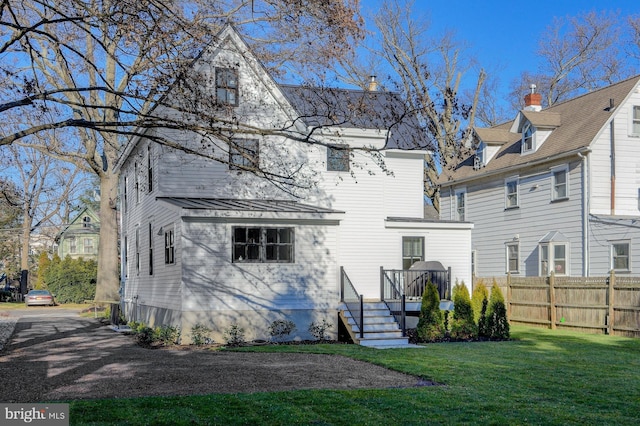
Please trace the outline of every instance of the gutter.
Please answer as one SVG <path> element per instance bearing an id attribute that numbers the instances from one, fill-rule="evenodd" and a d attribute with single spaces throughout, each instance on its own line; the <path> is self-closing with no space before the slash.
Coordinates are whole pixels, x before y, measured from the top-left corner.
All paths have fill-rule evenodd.
<path id="1" fill-rule="evenodd" d="M 581 194 L 582 198 L 582 277 L 588 277 L 590 272 L 590 267 L 589 262 L 590 256 L 589 237 L 588 233 L 589 229 L 589 211 L 590 189 L 589 181 L 590 179 L 590 173 L 588 173 L 589 161 L 589 152 L 584 154 L 580 153 L 576 154 L 582 159 L 581 177 L 583 189 Z"/>
<path id="2" fill-rule="evenodd" d="M 582 147 L 577 149 L 541 159 L 519 164 L 512 166 L 492 171 L 487 172 L 477 176 L 472 176 L 440 184 L 441 187 L 451 186 L 476 180 L 481 177 L 483 178 L 506 173 L 510 173 L 521 169 L 525 167 L 530 167 L 535 166 L 567 157 L 584 155 L 588 155 L 593 150 L 589 147 Z"/>

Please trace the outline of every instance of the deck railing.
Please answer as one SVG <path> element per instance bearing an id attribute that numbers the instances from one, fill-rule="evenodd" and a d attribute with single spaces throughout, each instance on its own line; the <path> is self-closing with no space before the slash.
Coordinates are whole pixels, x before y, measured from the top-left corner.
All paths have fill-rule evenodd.
<path id="1" fill-rule="evenodd" d="M 450 300 L 451 296 L 451 267 L 446 271 L 422 270 L 385 270 L 382 266 L 380 269 L 380 285 L 381 299 L 387 306 L 395 318 L 401 328 L 403 336 L 406 336 L 406 300 L 417 301 L 421 299 L 427 284 L 429 280 L 436 285 L 441 300 Z"/>
<path id="2" fill-rule="evenodd" d="M 381 267 L 381 300 L 399 300 L 403 295 L 409 300 L 417 300 L 421 299 L 427 284 L 429 280 L 436 285 L 441 300 L 450 300 L 451 296 L 451 268 L 445 271 L 423 270 L 386 270 Z"/>
<path id="3" fill-rule="evenodd" d="M 341 276 L 340 280 L 341 290 L 341 300 L 347 307 L 359 330 L 359 337 L 364 338 L 364 310 L 363 295 L 359 295 L 343 268 L 343 267 L 340 268 Z"/>

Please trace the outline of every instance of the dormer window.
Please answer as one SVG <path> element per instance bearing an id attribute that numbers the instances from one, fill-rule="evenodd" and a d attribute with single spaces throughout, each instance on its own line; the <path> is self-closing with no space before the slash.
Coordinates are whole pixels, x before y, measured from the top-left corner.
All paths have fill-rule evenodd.
<path id="1" fill-rule="evenodd" d="M 533 151 L 534 146 L 533 141 L 533 128 L 531 124 L 527 124 L 524 129 L 522 139 L 522 153 L 526 153 L 532 151 Z"/>

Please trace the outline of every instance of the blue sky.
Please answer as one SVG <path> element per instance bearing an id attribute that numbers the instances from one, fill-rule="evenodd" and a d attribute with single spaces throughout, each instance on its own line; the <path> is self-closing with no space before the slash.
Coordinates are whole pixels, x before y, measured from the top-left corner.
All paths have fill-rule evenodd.
<path id="1" fill-rule="evenodd" d="M 525 70 L 536 72 L 537 62 L 535 54 L 539 37 L 552 22 L 554 17 L 575 16 L 582 12 L 599 11 L 619 11 L 623 16 L 640 15 L 640 0 L 540 0 L 532 1 L 494 0 L 490 1 L 474 0 L 451 0 L 447 1 L 423 0 L 415 0 L 414 9 L 418 13 L 426 14 L 434 31 L 454 30 L 460 40 L 466 41 L 469 45 L 469 52 L 478 59 L 481 65 L 491 71 L 499 69 L 499 77 L 502 88 L 505 93 L 512 80 Z M 361 0 L 362 9 L 374 8 L 378 0 Z"/>

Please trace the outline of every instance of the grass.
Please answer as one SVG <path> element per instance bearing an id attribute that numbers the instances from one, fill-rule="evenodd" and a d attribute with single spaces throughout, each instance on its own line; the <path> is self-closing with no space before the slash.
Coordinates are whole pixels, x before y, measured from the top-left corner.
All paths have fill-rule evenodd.
<path id="1" fill-rule="evenodd" d="M 640 424 L 640 339 L 584 334 L 514 326 L 512 333 L 514 340 L 506 342 L 444 343 L 427 345 L 425 349 L 401 349 L 379 350 L 350 345 L 266 346 L 240 349 L 253 351 L 308 352 L 343 355 L 377 364 L 438 382 L 443 386 L 348 391 L 314 390 L 245 394 L 223 394 L 185 397 L 155 397 L 110 400 L 70 401 L 71 424 L 157 424 L 177 425 L 184 424 L 346 424 L 350 425 L 393 424 L 536 424 L 633 425 Z"/>

